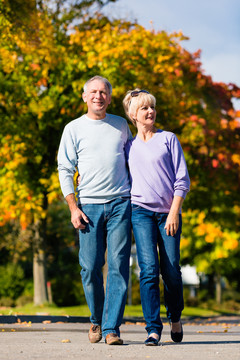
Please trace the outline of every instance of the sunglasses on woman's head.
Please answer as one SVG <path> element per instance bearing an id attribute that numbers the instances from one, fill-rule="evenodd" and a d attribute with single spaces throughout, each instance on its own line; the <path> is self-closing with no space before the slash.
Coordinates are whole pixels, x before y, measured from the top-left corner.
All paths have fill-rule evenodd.
<path id="1" fill-rule="evenodd" d="M 145 90 L 137 90 L 139 91 L 135 90 L 137 91 L 132 91 L 131 94 L 132 97 L 135 97 L 139 95 L 139 93 L 144 93 L 149 94 L 149 92 Z"/>

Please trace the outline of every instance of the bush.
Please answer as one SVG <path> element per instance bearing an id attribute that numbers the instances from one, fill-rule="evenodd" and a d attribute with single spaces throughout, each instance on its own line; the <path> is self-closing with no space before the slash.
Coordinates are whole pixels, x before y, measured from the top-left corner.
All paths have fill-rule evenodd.
<path id="1" fill-rule="evenodd" d="M 240 303 L 235 301 L 236 300 L 229 300 L 224 302 L 223 302 L 222 306 L 223 308 L 233 312 L 238 312 L 239 314 L 240 310 Z"/>
<path id="2" fill-rule="evenodd" d="M 0 298 L 9 298 L 13 300 L 15 300 L 22 294 L 24 287 L 24 272 L 21 266 L 16 264 L 15 264 L 10 263 L 5 266 L 0 266 Z"/>
<path id="3" fill-rule="evenodd" d="M 51 282 L 52 286 L 53 298 L 53 302 L 58 306 L 73 306 L 81 304 L 85 304 L 86 302 L 80 276 L 79 274 L 79 280 L 73 278 L 72 274 L 66 274 L 62 277 L 55 277 Z"/>
<path id="4" fill-rule="evenodd" d="M 140 290 L 140 286 L 139 282 L 135 281 L 132 285 L 132 305 L 136 305 L 141 304 Z"/>
<path id="5" fill-rule="evenodd" d="M 22 294 L 22 296 L 24 296 L 31 297 L 33 300 L 34 294 L 34 287 L 33 280 L 28 280 L 30 281 L 26 282 L 26 284 L 24 288 L 24 290 Z"/>
<path id="6" fill-rule="evenodd" d="M 14 300 L 8 297 L 1 297 L 0 300 L 0 306 L 5 307 L 14 307 L 15 305 L 15 304 Z"/>
<path id="7" fill-rule="evenodd" d="M 185 286 L 183 288 L 183 292 L 184 302 L 185 306 L 196 307 L 199 305 L 199 301 L 198 297 L 195 297 L 191 296 L 191 293 L 189 287 Z"/>
<path id="8" fill-rule="evenodd" d="M 15 304 L 17 307 L 21 307 L 28 304 L 33 302 L 33 296 L 29 295 L 22 295 L 16 300 Z"/>
<path id="9" fill-rule="evenodd" d="M 51 282 L 52 295 L 54 304 L 58 306 L 73 306 L 86 303 L 80 273 L 80 267 L 78 261 L 78 249 L 73 249 L 67 248 L 58 253 L 58 257 L 55 262 L 51 264 L 49 271 L 49 278 Z"/>
<path id="10" fill-rule="evenodd" d="M 223 291 L 222 300 L 225 301 L 229 301 L 229 300 L 233 301 L 238 302 L 240 303 L 240 293 L 236 291 L 231 289 L 228 289 Z"/>

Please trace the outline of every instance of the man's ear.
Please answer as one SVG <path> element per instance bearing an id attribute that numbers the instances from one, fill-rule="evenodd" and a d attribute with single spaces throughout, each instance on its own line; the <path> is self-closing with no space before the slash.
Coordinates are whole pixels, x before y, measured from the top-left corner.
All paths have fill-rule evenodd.
<path id="1" fill-rule="evenodd" d="M 84 91 L 82 94 L 82 98 L 85 103 L 86 103 L 87 99 L 86 98 L 86 93 Z"/>
<path id="2" fill-rule="evenodd" d="M 111 102 L 111 95 L 110 95 L 108 103 L 109 106 Z"/>

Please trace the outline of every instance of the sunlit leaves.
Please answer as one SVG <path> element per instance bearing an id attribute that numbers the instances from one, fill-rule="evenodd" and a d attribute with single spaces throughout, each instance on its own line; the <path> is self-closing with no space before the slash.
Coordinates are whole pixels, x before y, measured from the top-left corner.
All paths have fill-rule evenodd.
<path id="1" fill-rule="evenodd" d="M 191 179 L 191 190 L 184 204 L 184 209 L 187 213 L 184 227 L 183 246 L 183 259 L 188 260 L 194 259 L 200 266 L 202 254 L 207 254 L 210 262 L 221 259 L 236 251 L 236 234 L 239 229 L 239 211 L 231 212 L 239 197 L 240 143 L 239 112 L 232 107 L 232 99 L 240 97 L 240 90 L 235 84 L 214 83 L 210 76 L 205 75 L 200 60 L 200 50 L 192 54 L 184 49 L 181 42 L 187 38 L 180 32 L 169 34 L 164 31 L 147 30 L 143 27 L 123 21 L 110 22 L 100 14 L 94 18 L 82 17 L 82 22 L 70 24 L 67 12 L 63 14 L 39 10 L 36 14 L 34 37 L 21 30 L 16 32 L 8 19 L 0 15 L 1 44 L 0 57 L 0 106 L 2 143 L 0 161 L 1 165 L 0 180 L 1 185 L 0 220 L 2 225 L 11 219 L 19 219 L 23 228 L 28 227 L 33 218 L 46 218 L 48 204 L 59 198 L 60 192 L 56 169 L 56 155 L 62 130 L 66 123 L 84 113 L 87 109 L 81 99 L 82 87 L 88 78 L 97 74 L 107 77 L 113 85 L 112 103 L 109 111 L 123 116 L 122 100 L 127 90 L 139 87 L 151 91 L 157 98 L 157 117 L 156 126 L 176 133 L 183 147 Z"/>
<path id="2" fill-rule="evenodd" d="M 25 181 L 24 174 L 26 171 L 25 167 L 28 160 L 25 152 L 26 148 L 26 144 L 22 143 L 19 137 L 7 136 L 1 140 L 0 155 L 0 193 L 1 197 L 0 208 L 0 226 L 2 226 L 12 219 L 19 219 L 20 223 L 22 229 L 26 229 L 32 222 L 38 218 L 46 218 L 46 212 L 43 207 L 43 194 L 41 193 L 35 192 L 28 187 Z M 60 192 L 58 183 L 57 174 L 53 173 L 49 179 L 40 178 L 39 181 L 48 192 L 48 200 L 51 204 L 55 199 L 59 197 Z"/>
<path id="3" fill-rule="evenodd" d="M 209 222 L 204 212 L 200 212 L 196 210 L 194 211 L 187 211 L 183 217 L 184 228 L 183 233 L 183 239 L 181 245 L 181 250 L 184 256 L 194 256 L 195 261 L 194 263 L 197 267 L 197 271 L 200 272 L 210 273 L 213 271 L 219 272 L 219 261 L 228 258 L 233 253 L 239 250 L 240 243 L 239 242 L 239 237 L 237 233 L 233 231 L 229 231 L 228 229 L 224 229 L 216 222 Z M 193 241 L 189 241 L 185 236 L 190 232 L 189 234 Z"/>

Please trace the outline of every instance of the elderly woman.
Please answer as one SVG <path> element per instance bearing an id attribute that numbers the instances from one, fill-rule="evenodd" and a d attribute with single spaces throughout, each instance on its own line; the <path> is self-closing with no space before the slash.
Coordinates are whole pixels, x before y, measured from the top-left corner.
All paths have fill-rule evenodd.
<path id="1" fill-rule="evenodd" d="M 160 317 L 160 304 L 159 275 L 161 271 L 164 286 L 165 305 L 171 328 L 171 337 L 174 342 L 181 342 L 183 337 L 183 331 L 180 319 L 184 306 L 182 280 L 179 263 L 180 257 L 181 209 L 185 196 L 189 190 L 190 182 L 186 164 L 181 146 L 174 133 L 155 128 L 156 112 L 156 98 L 146 90 L 136 89 L 127 93 L 123 101 L 124 108 L 127 116 L 137 129 L 137 136 L 127 142 L 126 153 L 129 167 L 131 182 L 132 221 L 133 231 L 137 249 L 138 262 L 140 267 L 140 289 L 143 312 L 146 322 L 146 330 L 148 334 L 145 345 L 157 346 L 160 339 L 163 326 Z"/>

